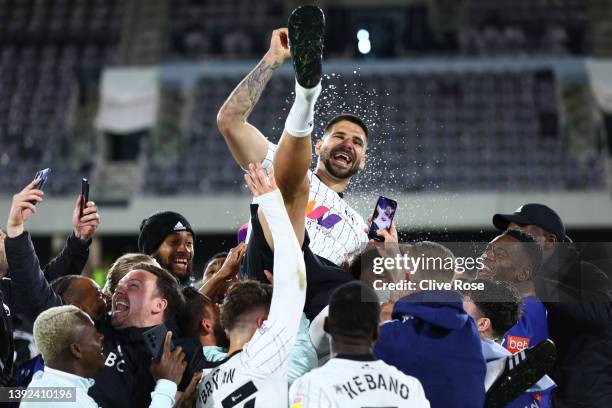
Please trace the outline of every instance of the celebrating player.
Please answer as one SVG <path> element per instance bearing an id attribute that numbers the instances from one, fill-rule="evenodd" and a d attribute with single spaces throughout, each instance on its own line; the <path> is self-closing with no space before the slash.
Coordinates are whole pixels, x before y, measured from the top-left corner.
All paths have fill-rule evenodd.
<path id="1" fill-rule="evenodd" d="M 295 340 L 306 295 L 306 278 L 303 257 L 280 193 L 276 186 L 271 168 L 266 178 L 264 167 L 259 164 L 250 166 L 249 174 L 245 176 L 248 185 L 264 215 L 271 232 L 275 248 L 274 254 L 275 272 L 273 293 L 270 286 L 256 281 L 242 281 L 233 285 L 226 294 L 222 308 L 221 321 L 231 341 L 227 358 L 219 362 L 215 368 L 206 370 L 206 374 L 198 386 L 198 408 L 220 407 L 286 407 L 287 395 L 287 370 L 288 358 Z"/>
<path id="2" fill-rule="evenodd" d="M 284 28 L 273 31 L 270 48 L 256 67 L 235 88 L 218 113 L 217 123 L 236 162 L 244 169 L 250 163 L 262 162 L 265 168 L 270 167 L 276 156 L 277 146 L 267 140 L 264 135 L 247 121 L 273 73 L 290 56 L 289 44 L 296 74 L 295 100 L 287 118 L 284 135 L 288 132 L 294 136 L 310 136 L 313 130 L 314 107 L 321 89 L 322 38 L 324 27 L 324 17 L 320 9 L 314 6 L 303 6 L 294 12 L 289 22 L 289 31 L 307 33 L 288 38 L 288 30 Z M 351 114 L 342 114 L 331 119 L 325 126 L 323 136 L 316 142 L 315 149 L 319 161 L 314 172 L 308 171 L 309 195 L 305 220 L 311 248 L 313 253 L 340 266 L 346 254 L 354 252 L 368 240 L 363 230 L 366 225 L 362 217 L 343 200 L 342 193 L 356 173 L 364 169 L 368 134 L 367 127 L 361 119 Z M 301 158 L 311 164 L 311 155 Z M 287 202 L 287 194 L 281 186 L 281 192 Z"/>

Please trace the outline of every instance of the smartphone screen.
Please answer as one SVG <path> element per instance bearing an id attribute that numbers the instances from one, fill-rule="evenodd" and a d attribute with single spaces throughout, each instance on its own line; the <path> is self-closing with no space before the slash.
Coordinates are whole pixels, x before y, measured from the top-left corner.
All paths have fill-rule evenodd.
<path id="1" fill-rule="evenodd" d="M 389 198 L 382 196 L 380 196 L 377 201 L 372 217 L 372 223 L 369 229 L 368 237 L 381 242 L 383 238 L 377 235 L 377 231 L 381 229 L 385 229 L 389 230 L 391 226 L 397 207 L 397 202 Z"/>
<path id="2" fill-rule="evenodd" d="M 82 192 L 81 190 L 82 198 L 80 208 L 80 215 L 79 219 L 83 217 L 83 212 L 86 206 L 86 204 L 89 200 L 89 186 L 88 179 L 84 178 L 82 178 Z"/>

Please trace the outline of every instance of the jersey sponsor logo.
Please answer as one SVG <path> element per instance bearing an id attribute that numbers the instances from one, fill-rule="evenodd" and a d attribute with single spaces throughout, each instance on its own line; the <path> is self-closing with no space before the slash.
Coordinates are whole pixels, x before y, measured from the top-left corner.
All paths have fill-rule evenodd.
<path id="1" fill-rule="evenodd" d="M 329 212 L 329 208 L 325 206 L 317 206 L 315 199 L 308 202 L 306 210 L 306 215 L 309 219 L 316 220 L 318 225 L 322 226 L 324 228 L 329 229 L 333 228 L 336 224 L 343 219 L 337 214 L 331 213 L 326 216 L 324 215 Z"/>
<path id="2" fill-rule="evenodd" d="M 233 392 L 224 399 L 221 402 L 223 408 L 230 408 L 235 406 L 248 399 L 249 397 L 254 395 L 258 390 L 252 381 L 250 381 L 245 384 Z M 255 402 L 255 398 L 246 401 L 243 407 L 254 407 Z"/>
<path id="3" fill-rule="evenodd" d="M 290 407 L 291 408 L 302 408 L 303 406 L 302 401 L 303 403 L 303 398 L 300 396 L 296 396 L 296 398 L 295 396 L 291 402 Z"/>
<path id="4" fill-rule="evenodd" d="M 529 338 L 520 337 L 516 336 L 507 336 L 507 340 L 506 349 L 513 354 L 520 352 L 529 347 L 530 342 Z"/>

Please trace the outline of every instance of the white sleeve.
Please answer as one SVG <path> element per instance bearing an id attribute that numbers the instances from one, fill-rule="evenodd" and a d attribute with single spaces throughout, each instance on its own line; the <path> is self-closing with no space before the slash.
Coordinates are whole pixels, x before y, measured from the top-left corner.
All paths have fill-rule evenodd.
<path id="1" fill-rule="evenodd" d="M 290 388 L 289 395 L 289 408 L 330 408 L 334 407 L 333 401 L 321 387 L 312 380 L 313 376 L 309 375 L 298 379 L 294 382 Z"/>
<path id="2" fill-rule="evenodd" d="M 169 408 L 173 407 L 175 401 L 175 397 L 177 390 L 177 384 L 169 380 L 163 379 L 159 379 L 157 382 L 154 390 L 151 394 L 151 402 L 148 408 Z"/>
<path id="3" fill-rule="evenodd" d="M 268 144 L 265 158 L 263 159 L 261 163 L 264 168 L 267 169 L 273 166 L 273 161 L 275 153 L 277 149 L 277 145 L 267 140 L 267 144 Z M 247 172 L 248 170 L 242 167 L 241 167 L 243 171 Z"/>
<path id="4" fill-rule="evenodd" d="M 273 372 L 286 363 L 295 341 L 303 308 L 305 303 L 306 287 L 306 275 L 303 255 L 287 213 L 280 191 L 276 190 L 255 198 L 254 202 L 258 204 L 264 215 L 269 226 L 274 244 L 274 288 L 268 318 L 245 347 L 243 351 L 250 362 L 267 372 Z"/>
<path id="5" fill-rule="evenodd" d="M 265 159 L 262 162 L 262 166 L 266 169 L 267 169 L 273 166 L 273 161 L 274 157 L 277 147 L 277 145 L 269 141 L 268 142 L 268 148 Z"/>
<path id="6" fill-rule="evenodd" d="M 320 359 L 330 354 L 329 338 L 324 330 L 324 322 L 329 313 L 329 306 L 326 306 L 312 321 L 310 325 L 309 333 L 310 339 L 317 352 L 318 359 Z"/>

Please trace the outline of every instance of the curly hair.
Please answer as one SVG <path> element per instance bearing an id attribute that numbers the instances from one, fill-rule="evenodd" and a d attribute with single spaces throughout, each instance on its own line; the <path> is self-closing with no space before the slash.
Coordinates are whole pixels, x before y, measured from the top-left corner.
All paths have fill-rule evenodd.
<path id="1" fill-rule="evenodd" d="M 49 308 L 40 314 L 35 320 L 33 328 L 33 333 L 35 344 L 43 358 L 44 362 L 51 363 L 61 361 L 70 343 L 75 340 L 76 331 L 83 323 L 82 311 L 78 307 L 70 305 Z"/>
<path id="2" fill-rule="evenodd" d="M 477 279 L 472 282 L 484 284 L 484 290 L 475 290 L 469 291 L 464 295 L 473 302 L 482 316 L 490 319 L 493 332 L 497 337 L 501 337 L 511 328 L 517 323 L 521 316 L 521 300 L 518 292 L 512 284 L 502 281 L 493 281 Z"/>
<path id="3" fill-rule="evenodd" d="M 272 297 L 272 285 L 252 280 L 245 280 L 234 283 L 228 290 L 225 296 L 221 313 L 221 324 L 226 330 L 231 331 L 240 321 L 242 315 L 258 307 L 262 307 L 269 310 Z"/>

